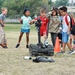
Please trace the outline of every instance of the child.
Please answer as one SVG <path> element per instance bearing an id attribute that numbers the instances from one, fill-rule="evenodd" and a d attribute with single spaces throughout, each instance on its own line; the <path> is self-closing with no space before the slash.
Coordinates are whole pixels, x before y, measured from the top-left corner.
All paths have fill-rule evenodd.
<path id="1" fill-rule="evenodd" d="M 74 44 L 73 48 L 75 51 L 75 22 L 74 25 L 72 27 L 71 33 L 73 36 L 73 44 Z M 75 52 L 74 50 L 73 54 Z"/>
<path id="2" fill-rule="evenodd" d="M 26 8 L 23 13 L 24 15 L 20 18 L 22 19 L 19 19 L 22 24 L 21 30 L 19 38 L 18 43 L 16 46 L 17 49 L 20 45 L 21 40 L 24 33 L 26 33 L 26 48 L 28 48 L 29 40 L 30 27 L 31 22 L 32 23 L 31 19 L 32 20 L 30 16 L 30 11 Z"/>
<path id="3" fill-rule="evenodd" d="M 70 43 L 72 48 L 72 38 L 73 40 L 72 28 L 74 24 L 74 14 L 72 12 L 70 15 L 70 21 L 71 19 L 70 25 L 71 23 L 70 28 L 71 31 L 70 32 Z"/>
<path id="4" fill-rule="evenodd" d="M 51 33 L 51 38 L 53 46 L 55 46 L 55 42 L 56 40 L 57 34 L 61 25 L 61 23 L 60 19 L 58 15 L 57 9 L 55 8 L 53 8 L 52 11 L 50 18 L 49 31 L 50 35 Z"/>
<path id="5" fill-rule="evenodd" d="M 4 48 L 8 48 L 7 45 L 7 41 L 5 35 L 5 33 L 3 29 L 5 26 L 4 22 L 3 22 L 7 13 L 7 8 L 3 7 L 1 8 L 2 14 L 0 14 L 0 46 L 2 46 Z"/>
<path id="6" fill-rule="evenodd" d="M 73 45 L 74 43 L 73 49 L 75 50 L 75 25 L 74 25 L 72 30 L 73 40 Z M 75 51 L 73 52 L 71 54 L 75 53 Z"/>
<path id="7" fill-rule="evenodd" d="M 40 19 L 42 24 L 40 30 L 40 36 L 43 36 L 45 40 L 44 41 L 44 48 L 46 46 L 47 47 L 48 46 L 47 33 L 47 26 L 49 21 L 46 16 L 46 10 L 47 9 L 44 8 L 40 9 L 40 15 L 36 20 L 39 18 Z"/>
<path id="8" fill-rule="evenodd" d="M 70 31 L 70 18 L 67 13 L 67 8 L 64 6 L 59 9 L 61 14 L 63 18 L 62 25 L 62 38 L 63 46 L 62 51 L 57 54 L 61 54 L 66 52 L 65 51 L 66 44 L 70 50 L 71 51 L 67 54 L 71 54 L 71 53 L 75 51 L 73 50 L 72 49 L 72 48 L 69 42 L 68 42 Z M 66 22 L 66 17 L 67 15 L 68 25 Z"/>

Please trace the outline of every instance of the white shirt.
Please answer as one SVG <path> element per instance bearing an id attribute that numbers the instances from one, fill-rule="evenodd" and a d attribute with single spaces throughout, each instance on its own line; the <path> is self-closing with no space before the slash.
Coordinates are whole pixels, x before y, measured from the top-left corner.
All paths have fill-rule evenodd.
<path id="1" fill-rule="evenodd" d="M 63 19 L 62 26 L 63 24 L 62 31 L 64 32 L 68 32 L 68 26 L 65 19 L 66 15 L 62 17 L 64 18 Z M 67 14 L 67 21 L 70 22 L 70 18 Z"/>

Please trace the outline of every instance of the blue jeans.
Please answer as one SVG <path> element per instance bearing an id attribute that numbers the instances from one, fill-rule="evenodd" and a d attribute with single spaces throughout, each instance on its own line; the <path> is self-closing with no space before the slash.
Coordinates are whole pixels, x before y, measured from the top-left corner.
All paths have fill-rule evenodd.
<path id="1" fill-rule="evenodd" d="M 62 41 L 63 43 L 67 43 L 69 39 L 69 34 L 66 32 L 62 32 Z"/>

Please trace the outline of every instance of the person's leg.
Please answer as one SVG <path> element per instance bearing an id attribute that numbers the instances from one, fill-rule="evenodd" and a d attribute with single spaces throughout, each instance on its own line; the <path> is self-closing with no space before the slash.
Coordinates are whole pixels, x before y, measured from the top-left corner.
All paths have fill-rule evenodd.
<path id="1" fill-rule="evenodd" d="M 22 32 L 20 32 L 20 34 L 17 45 L 16 46 L 17 49 L 20 45 L 21 40 L 24 33 Z"/>
<path id="2" fill-rule="evenodd" d="M 53 39 L 54 43 L 54 47 L 55 46 L 57 34 L 55 32 L 54 34 L 54 41 Z"/>
<path id="3" fill-rule="evenodd" d="M 50 33 L 51 35 L 51 40 L 54 47 L 54 33 Z"/>
<path id="4" fill-rule="evenodd" d="M 28 48 L 29 40 L 29 33 L 30 32 L 26 33 L 26 48 Z"/>
<path id="5" fill-rule="evenodd" d="M 68 43 L 69 34 L 68 36 L 67 32 L 62 32 L 62 43 L 63 41 L 62 50 L 62 51 L 66 52 L 65 51 L 66 44 Z"/>
<path id="6" fill-rule="evenodd" d="M 5 33 L 2 27 L 0 27 L 0 44 L 3 48 L 7 48 L 7 41 L 5 35 Z"/>
<path id="7" fill-rule="evenodd" d="M 22 37 L 24 33 L 22 32 L 21 32 L 19 37 L 18 44 L 20 44 Z"/>
<path id="8" fill-rule="evenodd" d="M 67 45 L 70 50 L 72 50 L 71 44 L 68 42 Z"/>
<path id="9" fill-rule="evenodd" d="M 70 34 L 70 42 L 72 48 L 72 42 L 73 36 L 74 35 Z"/>
<path id="10" fill-rule="evenodd" d="M 1 34 L 0 37 L 0 45 L 4 48 L 5 48 L 4 39 L 4 34 Z"/>
<path id="11" fill-rule="evenodd" d="M 59 43 L 60 41 L 61 48 L 62 50 L 62 33 L 58 33 Z"/>
<path id="12" fill-rule="evenodd" d="M 44 41 L 44 45 L 47 46 L 48 46 L 48 37 L 46 33 L 46 31 L 43 32 Z"/>
<path id="13" fill-rule="evenodd" d="M 53 45 L 54 47 L 55 45 L 57 34 L 55 33 L 51 33 L 51 38 Z"/>
<path id="14" fill-rule="evenodd" d="M 8 48 L 7 45 L 7 41 L 5 33 L 4 36 L 4 44 L 6 48 Z"/>
<path id="15" fill-rule="evenodd" d="M 68 48 L 71 50 L 72 50 L 72 47 L 70 42 L 68 42 L 69 38 L 69 34 L 67 34 L 67 40 L 66 40 Z M 71 35 L 70 34 L 70 36 L 71 36 Z"/>
<path id="16" fill-rule="evenodd" d="M 75 51 L 75 35 L 73 35 L 73 45 L 74 43 L 73 48 Z"/>
<path id="17" fill-rule="evenodd" d="M 69 50 L 68 54 L 72 54 L 75 53 L 74 49 L 73 51 L 71 44 L 68 42 L 69 38 L 69 35 L 67 35 L 67 41 L 67 45 L 70 51 Z"/>
<path id="18" fill-rule="evenodd" d="M 73 40 L 74 45 L 72 49 L 71 48 L 68 54 L 74 54 L 75 52 L 75 48 L 74 50 L 75 44 L 75 39 L 74 41 Z M 74 35 L 74 40 L 75 38 L 75 37 Z"/>
<path id="19" fill-rule="evenodd" d="M 62 51 L 65 52 L 66 43 L 63 42 L 62 47 Z"/>
<path id="20" fill-rule="evenodd" d="M 0 44 L 4 44 L 4 31 L 2 27 L 0 25 Z"/>
<path id="21" fill-rule="evenodd" d="M 67 36 L 65 32 L 62 32 L 62 50 L 57 54 L 65 53 L 65 49 L 67 41 Z"/>

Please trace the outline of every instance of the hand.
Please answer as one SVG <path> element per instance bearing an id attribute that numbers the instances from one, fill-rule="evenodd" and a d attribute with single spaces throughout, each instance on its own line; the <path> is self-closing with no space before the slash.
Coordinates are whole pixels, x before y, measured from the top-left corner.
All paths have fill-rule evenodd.
<path id="1" fill-rule="evenodd" d="M 5 27 L 5 25 L 3 24 L 0 25 L 3 27 Z"/>
<path id="2" fill-rule="evenodd" d="M 70 34 L 70 31 L 68 31 L 67 34 Z"/>
<path id="3" fill-rule="evenodd" d="M 2 27 L 5 27 L 5 25 L 2 25 Z"/>
<path id="4" fill-rule="evenodd" d="M 32 24 L 37 21 L 34 19 L 30 21 L 29 24 Z"/>
<path id="5" fill-rule="evenodd" d="M 59 33 L 61 31 L 59 30 L 56 32 Z"/>
<path id="6" fill-rule="evenodd" d="M 18 19 L 21 23 L 21 18 L 19 18 Z"/>

